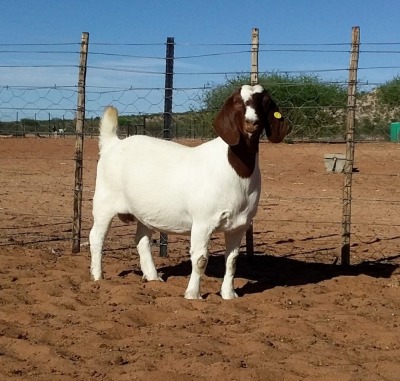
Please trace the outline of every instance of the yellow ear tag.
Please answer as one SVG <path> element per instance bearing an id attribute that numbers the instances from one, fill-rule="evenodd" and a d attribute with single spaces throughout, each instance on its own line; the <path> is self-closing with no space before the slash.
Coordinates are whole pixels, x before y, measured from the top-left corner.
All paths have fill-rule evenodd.
<path id="1" fill-rule="evenodd" d="M 281 119 L 282 117 L 281 113 L 277 112 L 276 113 L 275 111 L 274 116 L 276 119 Z"/>

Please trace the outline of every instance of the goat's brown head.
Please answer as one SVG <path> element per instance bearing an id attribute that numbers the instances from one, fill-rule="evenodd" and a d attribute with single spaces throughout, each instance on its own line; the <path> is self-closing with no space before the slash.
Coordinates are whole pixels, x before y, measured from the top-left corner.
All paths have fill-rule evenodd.
<path id="1" fill-rule="evenodd" d="M 217 134 L 230 146 L 236 146 L 243 139 L 257 142 L 264 129 L 270 142 L 275 143 L 282 142 L 288 131 L 288 123 L 282 116 L 276 103 L 262 86 L 258 85 L 252 86 L 244 85 L 232 94 L 225 102 L 214 122 L 214 128 Z"/>

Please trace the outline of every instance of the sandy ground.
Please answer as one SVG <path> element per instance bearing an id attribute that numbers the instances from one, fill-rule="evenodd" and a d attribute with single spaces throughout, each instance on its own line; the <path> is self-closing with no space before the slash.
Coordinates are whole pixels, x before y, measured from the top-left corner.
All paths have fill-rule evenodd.
<path id="1" fill-rule="evenodd" d="M 254 226 L 255 256 L 240 255 L 235 285 L 240 298 L 224 302 L 218 294 L 224 270 L 221 239 L 215 236 L 210 245 L 211 256 L 202 285 L 203 301 L 187 301 L 182 297 L 190 272 L 187 237 L 170 237 L 169 257 L 159 258 L 155 234 L 154 255 L 156 264 L 165 282 L 142 283 L 137 253 L 132 243 L 133 227 L 115 221 L 105 247 L 105 280 L 92 282 L 89 276 L 89 252 L 87 238 L 91 223 L 91 205 L 97 156 L 97 140 L 88 139 L 85 144 L 82 250 L 78 255 L 71 255 L 71 239 L 74 169 L 74 141 L 70 139 L 0 139 L 0 380 L 206 380 L 353 380 L 400 380 L 400 180 L 400 146 L 395 144 L 366 144 L 357 146 L 353 193 L 352 266 L 348 268 L 339 267 L 341 241 L 342 175 L 324 172 L 323 153 L 344 152 L 343 145 L 283 145 L 260 144 L 260 161 L 263 174 L 263 193 Z"/>

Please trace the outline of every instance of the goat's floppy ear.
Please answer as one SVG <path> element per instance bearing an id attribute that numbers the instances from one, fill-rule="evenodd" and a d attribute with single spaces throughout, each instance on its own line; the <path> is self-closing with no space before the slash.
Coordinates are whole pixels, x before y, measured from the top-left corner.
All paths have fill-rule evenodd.
<path id="1" fill-rule="evenodd" d="M 228 145 L 233 146 L 238 144 L 240 139 L 240 132 L 243 128 L 245 110 L 245 106 L 239 92 L 236 92 L 228 98 L 225 102 L 222 108 L 217 115 L 214 121 L 214 129 L 218 136 L 220 136 Z"/>
<path id="2" fill-rule="evenodd" d="M 268 140 L 272 143 L 278 143 L 282 142 L 287 134 L 289 129 L 289 125 L 288 123 L 281 114 L 278 107 L 272 98 L 266 93 L 263 99 L 263 105 L 264 113 L 267 115 L 268 123 L 266 126 L 266 133 Z"/>

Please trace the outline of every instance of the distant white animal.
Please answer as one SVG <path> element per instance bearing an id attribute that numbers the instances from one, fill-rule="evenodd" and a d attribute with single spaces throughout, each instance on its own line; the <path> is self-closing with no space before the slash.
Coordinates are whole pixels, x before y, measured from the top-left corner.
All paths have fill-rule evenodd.
<path id="1" fill-rule="evenodd" d="M 226 270 L 221 289 L 221 298 L 230 299 L 237 297 L 234 288 L 234 277 L 237 258 L 242 237 L 256 213 L 260 195 L 261 181 L 258 159 L 259 139 L 263 129 L 271 142 L 277 143 L 283 140 L 288 130 L 288 124 L 281 115 L 276 104 L 267 92 L 260 85 L 252 86 L 244 85 L 228 98 L 214 121 L 214 129 L 219 137 L 196 147 L 187 147 L 174 142 L 143 136 L 134 136 L 121 140 L 117 136 L 118 111 L 112 107 L 106 108 L 100 124 L 100 158 L 98 163 L 96 186 L 93 202 L 94 223 L 90 233 L 91 273 L 94 280 L 102 279 L 102 247 L 112 219 L 117 214 L 123 222 L 137 220 L 136 241 L 144 280 L 160 280 L 151 256 L 150 245 L 153 230 L 173 234 L 190 234 L 191 240 L 190 250 L 192 270 L 185 297 L 189 299 L 201 299 L 200 280 L 208 261 L 208 242 L 213 232 L 224 232 L 226 245 Z"/>
<path id="2" fill-rule="evenodd" d="M 54 126 L 53 131 L 53 136 L 56 137 L 60 136 L 61 137 L 65 137 L 65 129 L 56 129 Z"/>

